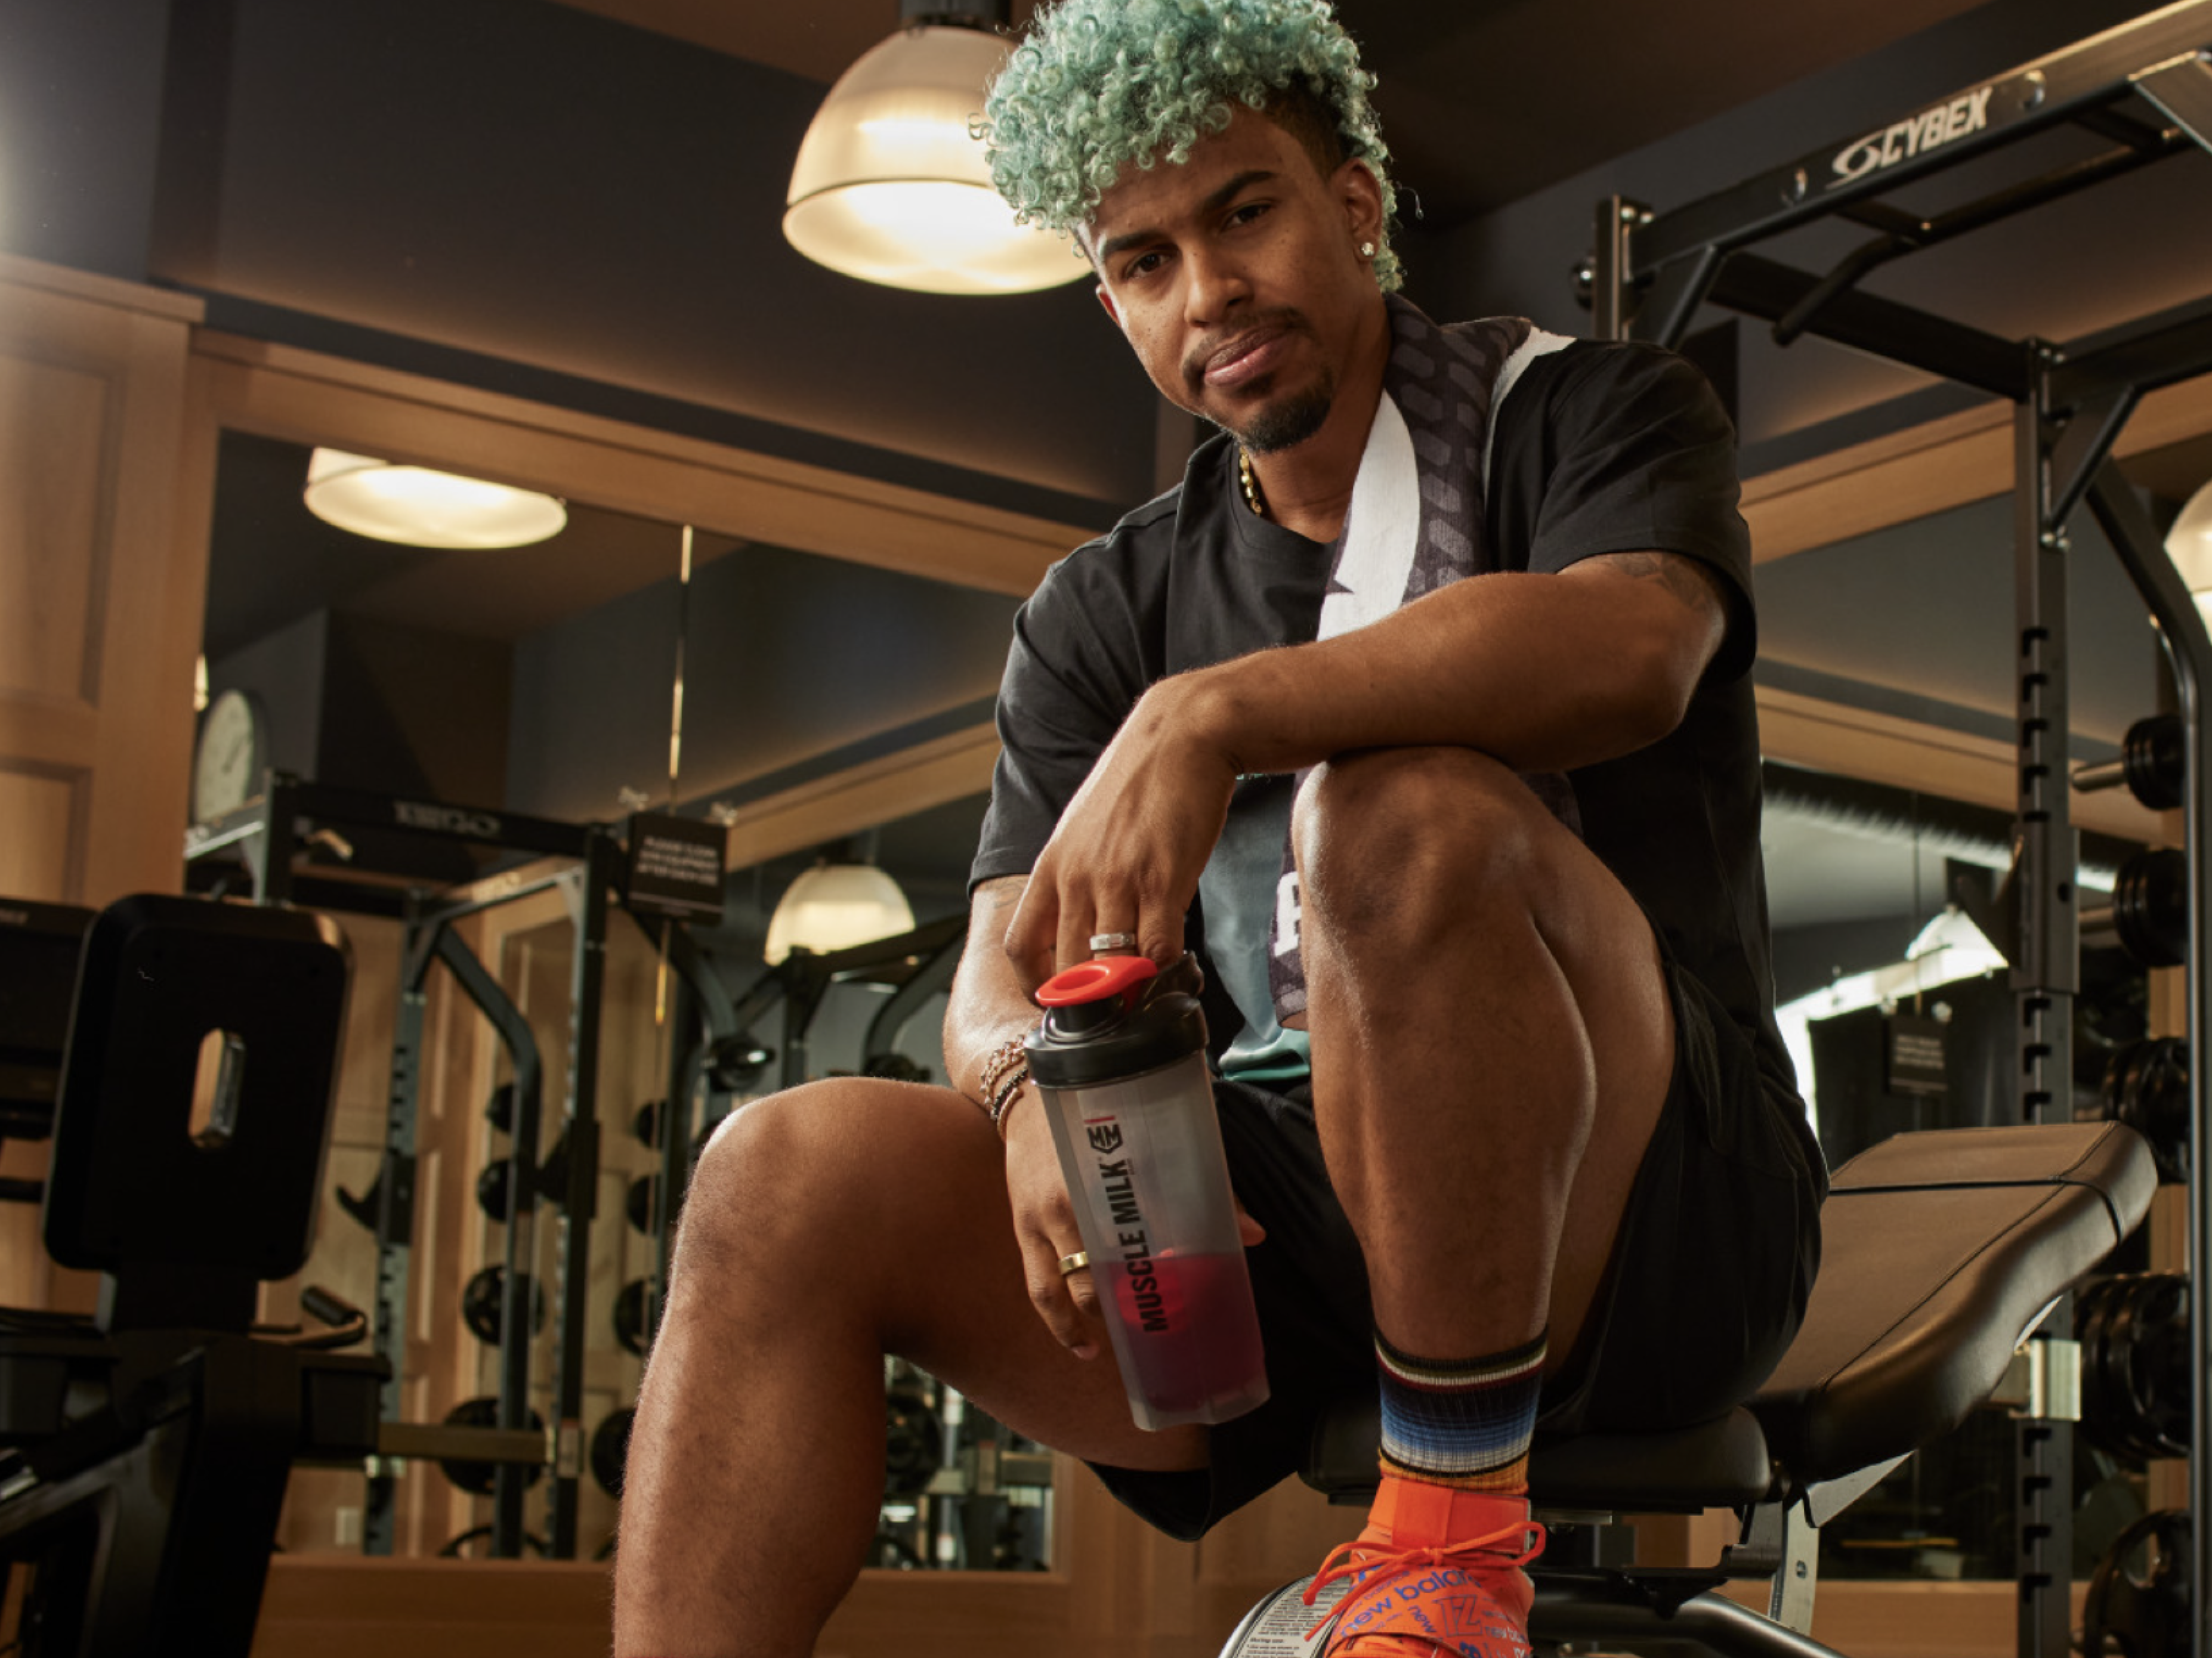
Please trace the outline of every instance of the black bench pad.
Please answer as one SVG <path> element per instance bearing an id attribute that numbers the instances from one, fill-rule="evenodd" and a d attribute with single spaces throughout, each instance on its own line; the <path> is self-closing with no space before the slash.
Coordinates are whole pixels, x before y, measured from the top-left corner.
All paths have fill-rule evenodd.
<path id="1" fill-rule="evenodd" d="M 1823 1262 L 1802 1332 L 1753 1405 L 1775 1457 L 1798 1488 L 1907 1454 L 1960 1423 L 2001 1381 L 2014 1347 L 2045 1307 L 2108 1253 L 2146 1214 L 2157 1180 L 2149 1150 L 2133 1131 L 2114 1123 L 2089 1123 L 1937 1131 L 1893 1137 L 1838 1169 L 1823 1215 Z"/>
<path id="2" fill-rule="evenodd" d="M 2001 1381 L 2015 1345 L 2041 1312 L 2141 1222 L 2156 1185 L 2155 1164 L 2141 1138 L 2120 1125 L 2096 1123 L 1936 1131 L 1894 1137 L 1838 1169 L 1823 1216 L 1824 1261 L 1802 1330 L 1757 1400 L 1721 1421 L 1658 1434 L 1589 1436 L 1536 1445 L 1530 1468 L 1531 1496 L 1542 1506 L 1645 1512 L 1741 1505 L 1766 1494 L 1778 1463 L 1783 1490 L 1796 1491 L 1904 1455 L 1960 1423 Z M 1318 1490 L 1346 1494 L 1372 1487 L 1379 1429 L 1376 1403 L 1371 1395 L 1341 1402 L 1317 1423 L 1304 1478 Z"/>

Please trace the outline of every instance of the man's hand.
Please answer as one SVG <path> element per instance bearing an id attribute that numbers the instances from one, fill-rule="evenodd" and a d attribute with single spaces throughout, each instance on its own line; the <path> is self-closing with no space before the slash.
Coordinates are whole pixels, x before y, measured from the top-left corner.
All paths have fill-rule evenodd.
<path id="1" fill-rule="evenodd" d="M 1080 1358 L 1091 1359 L 1101 1351 L 1102 1329 L 1093 1272 L 1085 1269 L 1064 1277 L 1059 1271 L 1059 1260 L 1084 1248 L 1050 1133 L 1033 1084 L 1026 1084 L 1006 1117 L 1006 1181 L 1029 1296 L 1053 1337 Z"/>
<path id="2" fill-rule="evenodd" d="M 1038 859 L 1006 938 L 1006 951 L 1026 987 L 1032 989 L 1057 970 L 1091 958 L 1088 940 L 1095 933 L 1128 932 L 1137 938 L 1137 951 L 1164 963 L 1182 953 L 1184 919 L 1202 870 L 1223 830 L 1239 767 L 1224 745 L 1208 736 L 1194 713 L 1191 676 L 1157 683 L 1139 702 L 1069 804 Z"/>
<path id="3" fill-rule="evenodd" d="M 1006 1181 L 1014 1227 L 1030 1297 L 1051 1334 L 1079 1358 L 1090 1359 L 1103 1351 L 1103 1317 L 1096 1284 L 1109 1262 L 1063 1276 L 1059 1270 L 1060 1260 L 1085 1248 L 1050 1133 L 1033 1084 L 1026 1084 L 1005 1118 Z M 1263 1241 L 1266 1230 L 1238 1203 L 1236 1210 L 1241 1244 L 1249 1248 Z"/>

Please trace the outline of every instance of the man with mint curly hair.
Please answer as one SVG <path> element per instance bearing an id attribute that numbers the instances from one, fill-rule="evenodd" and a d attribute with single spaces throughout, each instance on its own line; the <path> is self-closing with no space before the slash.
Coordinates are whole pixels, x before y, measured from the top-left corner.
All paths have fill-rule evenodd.
<path id="1" fill-rule="evenodd" d="M 987 101 L 994 168 L 1018 209 L 1072 234 L 1096 270 L 1099 301 L 1163 395 L 1217 426 L 1175 489 L 1054 567 L 1018 616 L 998 708 L 1002 750 L 972 878 L 972 926 L 944 1028 L 951 1090 L 834 1078 L 748 1105 L 716 1133 L 688 1195 L 669 1309 L 639 1400 L 617 1580 L 618 1653 L 805 1653 L 866 1556 L 881 1492 L 882 1355 L 902 1355 L 1023 1434 L 1086 1459 L 1117 1497 L 1166 1531 L 1192 1538 L 1299 1467 L 1320 1414 L 1348 1398 L 1379 1401 L 1381 1483 L 1367 1527 L 1315 1579 L 1342 1595 L 1314 1652 L 1334 1658 L 1527 1658 L 1529 1448 L 1537 1431 L 1648 1430 L 1712 1418 L 1753 1392 L 1789 1343 L 1811 1291 L 1825 1175 L 1773 1018 L 1759 823 L 1751 577 L 1728 421 L 1696 371 L 1656 348 L 1565 340 L 1516 318 L 1440 326 L 1396 295 L 1383 151 L 1355 52 L 1324 0 L 1071 0 L 1042 14 Z M 1174 962 L 1188 949 L 1206 969 L 1218 1066 L 1214 1091 L 1264 1342 L 1270 1397 L 1232 1421 L 1140 1431 L 1101 1335 L 1113 1267 L 1088 1261 L 1024 1054 L 1042 980 L 1102 952 Z"/>

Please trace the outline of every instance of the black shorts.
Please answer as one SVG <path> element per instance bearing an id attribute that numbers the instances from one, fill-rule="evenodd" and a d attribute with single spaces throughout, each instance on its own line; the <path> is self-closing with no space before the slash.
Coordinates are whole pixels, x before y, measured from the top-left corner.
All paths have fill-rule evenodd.
<path id="1" fill-rule="evenodd" d="M 1698 981 L 1668 962 L 1665 967 L 1676 1025 L 1676 1060 L 1668 1094 L 1632 1192 L 1613 1260 L 1574 1352 L 1543 1387 L 1539 1440 L 1580 1432 L 1651 1430 L 1710 1419 L 1752 1395 L 1778 1363 L 1799 1326 L 1817 1267 L 1826 1172 L 1796 1096 L 1761 1075 L 1750 1041 Z M 1371 1313 L 1363 1255 L 1324 1170 L 1308 1089 L 1284 1094 L 1223 1079 L 1215 1092 L 1234 1188 L 1269 1236 L 1247 1253 L 1268 1359 L 1271 1399 L 1255 1412 L 1211 1430 L 1208 1468 L 1164 1473 L 1092 1465 L 1115 1496 L 1162 1530 L 1188 1541 L 1304 1466 L 1316 1418 L 1334 1401 L 1376 1389 Z"/>

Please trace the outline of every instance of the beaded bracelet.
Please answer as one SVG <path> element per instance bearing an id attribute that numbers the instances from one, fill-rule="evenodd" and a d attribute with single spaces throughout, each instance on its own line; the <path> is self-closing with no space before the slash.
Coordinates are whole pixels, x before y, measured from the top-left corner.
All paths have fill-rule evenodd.
<path id="1" fill-rule="evenodd" d="M 1024 1061 L 1006 1078 L 986 1108 L 993 1127 L 1003 1140 L 1005 1135 L 1004 1119 L 1023 1087 L 1030 1079 L 1028 1066 Z"/>
<path id="2" fill-rule="evenodd" d="M 993 1051 L 985 1060 L 979 1081 L 981 1097 L 987 1102 L 994 1096 L 1001 1080 L 1009 1068 L 1018 1064 L 1026 1071 L 1026 1033 L 1019 1033 L 1009 1038 Z"/>

